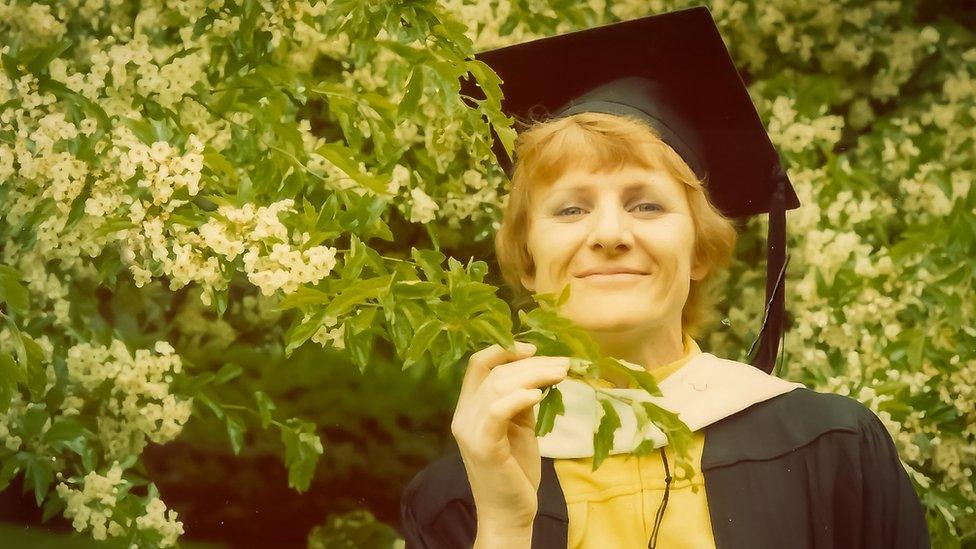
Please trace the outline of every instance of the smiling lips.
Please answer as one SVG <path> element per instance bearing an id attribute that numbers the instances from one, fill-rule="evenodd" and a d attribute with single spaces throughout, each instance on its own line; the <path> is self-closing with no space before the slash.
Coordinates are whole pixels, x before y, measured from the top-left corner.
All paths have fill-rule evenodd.
<path id="1" fill-rule="evenodd" d="M 591 269 L 583 272 L 577 276 L 581 278 L 598 277 L 605 278 L 609 278 L 615 275 L 645 275 L 648 273 L 634 269 L 619 267 L 621 268 L 601 268 Z M 621 276 L 621 278 L 631 278 L 627 276 Z"/>
<path id="2" fill-rule="evenodd" d="M 647 273 L 631 269 L 619 268 L 609 268 L 605 269 L 592 269 L 577 276 L 592 284 L 603 285 L 614 285 L 630 283 L 641 280 Z"/>

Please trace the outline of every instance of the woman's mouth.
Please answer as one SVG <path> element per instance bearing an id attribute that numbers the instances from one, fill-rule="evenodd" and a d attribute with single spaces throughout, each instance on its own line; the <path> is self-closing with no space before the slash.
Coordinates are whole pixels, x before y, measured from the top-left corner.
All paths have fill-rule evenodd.
<path id="1" fill-rule="evenodd" d="M 591 284 L 606 285 L 614 285 L 632 283 L 637 281 L 648 275 L 632 273 L 616 273 L 612 274 L 593 274 L 581 278 Z"/>

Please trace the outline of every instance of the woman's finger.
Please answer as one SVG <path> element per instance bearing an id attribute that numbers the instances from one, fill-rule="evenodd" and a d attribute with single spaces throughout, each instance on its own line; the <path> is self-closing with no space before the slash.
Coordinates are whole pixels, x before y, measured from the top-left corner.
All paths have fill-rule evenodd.
<path id="1" fill-rule="evenodd" d="M 485 423 L 485 433 L 489 440 L 501 440 L 505 438 L 512 418 L 524 410 L 529 409 L 542 400 L 543 390 L 535 389 L 518 389 L 507 395 L 496 400 L 489 405 L 487 411 L 487 419 Z"/>
<path id="2" fill-rule="evenodd" d="M 569 369 L 568 359 L 564 357 L 532 357 L 516 363 L 511 363 L 498 367 L 491 371 L 489 375 L 483 383 L 483 390 L 488 392 L 489 399 L 492 392 L 496 395 L 503 395 L 519 389 L 543 388 L 561 381 L 567 376 Z"/>
<path id="3" fill-rule="evenodd" d="M 536 348 L 532 343 L 516 342 L 516 352 L 512 353 L 497 344 L 492 345 L 476 352 L 469 358 L 468 365 L 463 378 L 459 400 L 465 399 L 467 395 L 476 390 L 494 367 L 516 360 L 522 359 L 530 356 L 536 352 Z"/>

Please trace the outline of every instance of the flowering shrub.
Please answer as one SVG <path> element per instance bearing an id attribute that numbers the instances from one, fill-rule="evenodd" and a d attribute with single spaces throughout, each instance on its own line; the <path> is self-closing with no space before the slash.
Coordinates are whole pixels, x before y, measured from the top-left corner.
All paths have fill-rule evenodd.
<path id="1" fill-rule="evenodd" d="M 138 465 L 145 445 L 172 442 L 190 421 L 224 432 L 235 454 L 253 428 L 275 431 L 292 488 L 307 489 L 324 446 L 309 421 L 283 415 L 250 369 L 226 358 L 247 349 L 287 373 L 290 354 L 308 342 L 341 350 L 364 370 L 384 346 L 407 368 L 457 366 L 467 351 L 512 339 L 513 315 L 485 261 L 457 260 L 486 249 L 507 197 L 508 183 L 490 157 L 491 128 L 509 148 L 515 133 L 499 108 L 498 78 L 471 57 L 473 51 L 700 3 L 681 0 L 572 2 L 567 0 L 411 2 L 212 0 L 121 2 L 0 0 L 0 372 L 0 490 L 20 474 L 47 518 L 59 512 L 97 539 L 115 538 L 137 546 L 172 545 L 184 528 Z M 788 216 L 791 258 L 787 284 L 790 319 L 779 375 L 865 401 L 886 423 L 928 509 L 934 543 L 951 547 L 974 531 L 976 332 L 972 294 L 976 228 L 976 144 L 976 34 L 963 3 L 777 0 L 708 2 L 804 204 Z M 742 360 L 762 317 L 764 219 L 746 224 L 717 329 L 703 345 L 716 353 Z M 458 78 L 469 73 L 479 79 L 488 97 L 471 107 L 459 97 Z M 537 335 L 556 339 L 543 325 Z"/>

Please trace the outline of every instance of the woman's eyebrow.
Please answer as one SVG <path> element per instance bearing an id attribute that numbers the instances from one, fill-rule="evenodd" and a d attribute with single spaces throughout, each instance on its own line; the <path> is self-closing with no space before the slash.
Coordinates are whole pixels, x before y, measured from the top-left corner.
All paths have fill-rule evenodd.
<path id="1" fill-rule="evenodd" d="M 660 190 L 659 185 L 651 178 L 646 180 L 638 180 L 632 181 L 622 186 L 622 192 L 626 195 L 638 190 Z M 551 191 L 550 196 L 556 196 L 565 193 L 574 193 L 578 192 L 588 194 L 595 188 L 591 185 L 579 184 L 559 188 Z"/>

